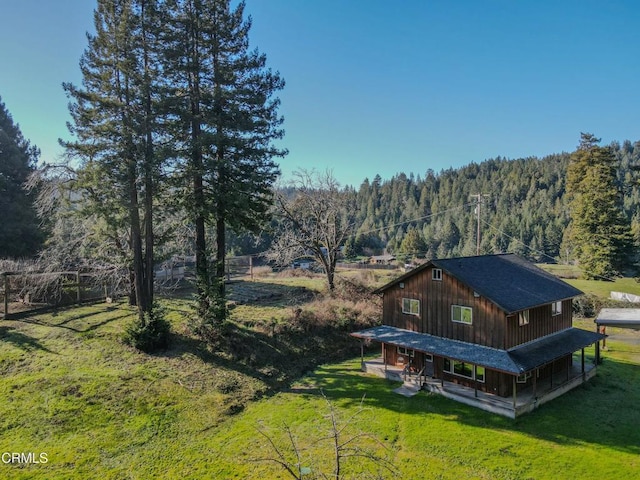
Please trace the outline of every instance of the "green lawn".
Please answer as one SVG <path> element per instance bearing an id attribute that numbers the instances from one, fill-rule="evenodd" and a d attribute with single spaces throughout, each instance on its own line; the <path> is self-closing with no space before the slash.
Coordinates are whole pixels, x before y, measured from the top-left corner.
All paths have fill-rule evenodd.
<path id="1" fill-rule="evenodd" d="M 356 443 L 390 459 L 399 472 L 384 478 L 501 479 L 578 479 L 638 478 L 640 459 L 640 345 L 610 341 L 598 374 L 591 382 L 516 420 L 506 419 L 424 392 L 410 399 L 392 393 L 393 383 L 359 373 L 359 358 L 320 366 L 283 391 L 290 379 L 322 357 L 311 357 L 316 348 L 337 349 L 335 336 L 324 345 L 309 332 L 270 335 L 239 321 L 260 316 L 287 318 L 277 307 L 238 307 L 233 313 L 238 319 L 233 331 L 242 361 L 227 353 L 207 350 L 186 328 L 189 306 L 183 299 L 167 302 L 175 335 L 171 350 L 157 355 L 144 355 L 120 343 L 120 335 L 133 312 L 123 304 L 86 306 L 18 321 L 2 321 L 0 327 L 0 452 L 47 453 L 48 463 L 21 465 L 0 463 L 0 479 L 112 479 L 289 478 L 274 462 L 258 461 L 275 455 L 258 428 L 269 434 L 277 446 L 285 450 L 288 444 L 282 425 L 288 424 L 303 454 L 302 463 L 317 472 L 330 469 L 330 446 L 326 439 L 328 406 L 320 390 L 333 402 L 343 420 L 356 412 L 363 396 L 365 409 L 344 435 L 370 432 L 383 446 L 364 438 Z M 356 478 L 371 464 L 355 462 L 344 466 Z M 355 341 L 352 354 L 360 353 Z"/>
<path id="2" fill-rule="evenodd" d="M 604 299 L 609 298 L 611 291 L 623 292 L 640 295 L 640 283 L 633 278 L 628 277 L 622 278 L 617 278 L 613 281 L 595 280 L 586 280 L 581 278 L 581 272 L 579 268 L 575 266 L 552 264 L 540 264 L 539 266 L 545 270 L 555 275 L 560 276 L 563 280 L 581 290 L 585 293 L 595 295 Z"/>
<path id="3" fill-rule="evenodd" d="M 409 399 L 392 393 L 393 383 L 361 374 L 356 361 L 321 367 L 304 379 L 290 392 L 284 392 L 252 406 L 220 433 L 222 439 L 215 474 L 215 478 L 274 478 L 281 471 L 274 465 L 251 462 L 257 458 L 270 456 L 271 449 L 263 439 L 255 436 L 256 425 L 267 425 L 280 446 L 287 446 L 286 438 L 279 426 L 286 422 L 297 436 L 301 445 L 312 447 L 313 457 L 303 459 L 310 464 L 327 464 L 331 452 L 328 443 L 322 449 L 312 443 L 327 429 L 325 400 L 317 393 L 320 388 L 347 415 L 356 410 L 363 395 L 366 409 L 357 428 L 374 433 L 390 450 L 393 462 L 400 472 L 397 478 L 496 479 L 570 479 L 636 478 L 640 467 L 640 413 L 636 408 L 640 393 L 640 366 L 616 358 L 617 343 L 608 354 L 597 376 L 593 381 L 514 421 L 494 415 L 427 393 Z M 235 451 L 240 452 L 235 459 L 230 453 Z"/>

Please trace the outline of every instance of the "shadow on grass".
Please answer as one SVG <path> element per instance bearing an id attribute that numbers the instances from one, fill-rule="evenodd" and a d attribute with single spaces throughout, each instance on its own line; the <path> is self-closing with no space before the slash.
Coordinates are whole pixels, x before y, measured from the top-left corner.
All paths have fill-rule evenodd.
<path id="1" fill-rule="evenodd" d="M 16 330 L 13 328 L 5 326 L 0 326 L 0 342 L 6 342 L 11 344 L 18 348 L 28 352 L 36 350 L 40 350 L 49 353 L 58 354 L 52 351 L 47 348 L 37 340 Z"/>
<path id="2" fill-rule="evenodd" d="M 227 295 L 229 301 L 239 304 L 249 304 L 253 306 L 286 306 L 301 305 L 311 301 L 317 296 L 315 292 L 303 286 L 293 286 L 281 284 L 247 280 L 237 280 L 227 283 Z M 195 288 L 191 285 L 186 284 L 182 288 L 164 291 L 161 296 L 168 299 L 187 300 L 187 301 L 196 300 Z"/>
<path id="3" fill-rule="evenodd" d="M 67 317 L 65 314 L 73 313 L 78 307 L 63 310 L 59 310 L 47 316 L 36 316 L 19 320 L 24 323 L 56 328 L 61 328 L 78 333 L 85 333 L 96 330 L 101 327 L 116 321 L 132 316 L 133 312 L 128 312 L 122 313 L 122 307 L 117 305 L 106 305 L 104 306 L 92 306 L 90 311 L 73 315 Z M 78 328 L 69 324 L 80 321 L 85 320 L 86 328 Z M 109 314 L 114 312 L 117 312 L 122 314 L 105 318 L 105 314 Z M 61 316 L 61 321 L 55 321 Z M 44 320 L 43 318 L 51 319 L 48 321 Z"/>
<path id="4" fill-rule="evenodd" d="M 154 355 L 169 357 L 179 357 L 186 354 L 193 354 L 205 362 L 225 368 L 262 381 L 273 391 L 289 386 L 291 382 L 313 371 L 319 364 L 344 360 L 353 354 L 353 342 L 344 331 L 326 328 L 304 331 L 292 330 L 274 336 L 231 322 L 224 326 L 224 335 L 219 344 L 213 349 L 208 347 L 207 343 L 195 337 L 173 332 L 170 348 Z"/>
<path id="5" fill-rule="evenodd" d="M 428 422 L 429 415 L 437 415 L 449 421 L 486 429 L 517 432 L 562 445 L 598 444 L 629 454 L 640 455 L 640 411 L 637 406 L 640 401 L 640 366 L 608 359 L 599 368 L 597 376 L 586 383 L 529 413 L 514 420 L 477 409 L 434 394 L 423 392 L 416 396 L 409 398 L 393 393 L 399 383 L 363 374 L 359 368 L 359 362 L 353 362 L 353 366 L 343 364 L 318 367 L 314 373 L 302 379 L 300 386 L 290 389 L 291 393 L 319 395 L 321 389 L 327 397 L 351 408 L 358 406 L 365 395 L 364 405 L 404 414 L 415 415 L 417 422 Z"/>

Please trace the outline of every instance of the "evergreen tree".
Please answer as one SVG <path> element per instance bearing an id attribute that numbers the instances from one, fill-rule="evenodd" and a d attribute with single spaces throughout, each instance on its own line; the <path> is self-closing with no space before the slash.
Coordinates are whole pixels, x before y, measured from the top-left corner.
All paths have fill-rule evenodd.
<path id="1" fill-rule="evenodd" d="M 420 229 L 416 228 L 410 228 L 407 232 L 403 239 L 398 252 L 409 255 L 409 256 L 424 257 L 426 253 L 427 247 Z"/>
<path id="2" fill-rule="evenodd" d="M 571 237 L 576 248 L 578 260 L 588 278 L 609 278 L 620 273 L 629 266 L 632 242 L 632 237 L 629 220 L 624 216 L 622 195 L 617 182 L 616 162 L 611 148 L 598 146 L 600 140 L 587 133 L 582 133 L 579 148 L 572 154 L 567 173 L 567 192 L 570 196 L 571 222 Z"/>
<path id="3" fill-rule="evenodd" d="M 34 194 L 26 191 L 24 185 L 30 174 L 34 171 L 39 155 L 39 150 L 23 137 L 18 125 L 14 124 L 10 114 L 0 99 L 0 212 L 2 212 L 2 227 L 0 227 L 0 258 L 11 257 L 26 257 L 35 255 L 42 244 L 44 237 L 33 204 Z"/>
<path id="4" fill-rule="evenodd" d="M 279 75 L 266 68 L 266 56 L 256 50 L 249 51 L 248 35 L 252 19 L 244 19 L 244 2 L 232 8 L 229 0 L 170 0 L 165 26 L 167 30 L 164 72 L 167 79 L 168 117 L 172 125 L 177 157 L 181 159 L 187 209 L 195 225 L 196 263 L 200 315 L 215 324 L 222 322 L 226 316 L 224 283 L 227 227 L 237 231 L 258 229 L 267 218 L 272 199 L 272 185 L 279 173 L 274 157 L 284 156 L 286 151 L 276 148 L 272 142 L 283 137 L 282 118 L 278 114 L 279 100 L 274 94 L 285 85 Z M 206 224 L 215 225 L 215 271 L 213 277 L 209 271 L 209 242 L 206 235 Z"/>
<path id="5" fill-rule="evenodd" d="M 153 67 L 154 44 L 157 44 L 157 32 L 152 32 L 152 25 L 157 24 L 155 7 L 157 2 L 150 0 L 99 0 L 94 15 L 95 35 L 88 35 L 88 44 L 80 63 L 83 78 L 81 88 L 66 82 L 63 86 L 72 101 L 70 107 L 73 123 L 68 127 L 77 140 L 65 144 L 68 153 L 81 161 L 76 186 L 81 192 L 81 212 L 88 216 L 95 215 L 104 220 L 115 237 L 119 229 L 126 229 L 129 233 L 128 246 L 130 250 L 127 262 L 131 273 L 131 281 L 141 325 L 153 311 L 154 211 L 159 189 L 161 165 L 153 146 L 157 134 L 155 120 L 157 107 L 152 100 L 158 72 Z"/>

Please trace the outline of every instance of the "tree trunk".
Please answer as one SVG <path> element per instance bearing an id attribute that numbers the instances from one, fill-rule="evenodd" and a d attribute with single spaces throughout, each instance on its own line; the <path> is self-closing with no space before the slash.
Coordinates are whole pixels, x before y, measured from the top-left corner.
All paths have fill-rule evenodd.
<path id="1" fill-rule="evenodd" d="M 193 144 L 192 159 L 195 171 L 193 175 L 193 187 L 194 195 L 193 204 L 195 231 L 196 269 L 196 281 L 199 304 L 201 312 L 207 312 L 210 305 L 208 292 L 210 285 L 207 250 L 206 239 L 206 224 L 204 212 L 206 208 L 202 172 L 203 167 L 202 154 L 199 145 L 200 135 L 200 125 L 198 121 L 194 119 L 192 123 L 192 140 Z M 194 106 L 194 111 L 198 110 L 197 106 Z"/>
<path id="2" fill-rule="evenodd" d="M 135 275 L 133 269 L 134 268 L 129 267 L 129 291 L 128 298 L 129 306 L 136 306 L 137 304 L 136 300 L 135 279 Z"/>
<path id="3" fill-rule="evenodd" d="M 130 234 L 133 257 L 133 269 L 135 293 L 136 302 L 138 309 L 138 315 L 142 321 L 144 313 L 148 311 L 148 300 L 145 289 L 144 274 L 144 267 L 141 232 L 138 198 L 135 181 L 135 176 L 129 176 L 129 186 L 130 203 L 129 208 L 130 226 L 131 230 Z M 135 167 L 130 167 L 130 175 L 132 170 L 135 170 Z"/>
<path id="4" fill-rule="evenodd" d="M 144 272 L 145 278 L 145 287 L 148 304 L 148 308 L 151 309 L 154 301 L 154 246 L 155 240 L 153 224 L 153 197 L 155 192 L 154 169 L 154 155 L 152 127 L 152 113 L 151 82 L 149 72 L 149 45 L 147 44 L 146 17 L 144 22 L 143 20 L 142 41 L 143 39 L 145 79 L 144 77 L 145 101 L 145 111 L 144 126 L 146 134 L 146 145 L 144 160 L 144 170 L 145 174 L 144 183 L 145 187 L 144 196 L 145 213 L 144 222 L 145 252 Z M 143 0 L 141 6 L 144 16 L 146 4 Z"/>
<path id="5" fill-rule="evenodd" d="M 199 308 L 201 315 L 209 311 L 210 304 L 209 295 L 210 283 L 205 229 L 206 225 L 206 203 L 203 178 L 204 166 L 203 161 L 200 101 L 201 103 L 200 86 L 200 75 L 201 71 L 199 55 L 199 33 L 197 20 L 192 19 L 190 26 L 187 30 L 186 35 L 190 42 L 189 50 L 191 69 L 189 73 L 189 91 L 191 107 L 191 157 L 193 172 L 193 201 L 192 210 L 194 214 L 196 261 L 196 279 Z M 193 11 L 194 19 L 199 16 L 199 11 Z"/>
<path id="6" fill-rule="evenodd" d="M 225 221 L 223 215 L 219 213 L 219 216 L 216 221 L 216 243 L 217 247 L 216 254 L 216 272 L 219 301 L 224 302 L 226 293 L 225 282 L 226 250 L 226 240 Z"/>

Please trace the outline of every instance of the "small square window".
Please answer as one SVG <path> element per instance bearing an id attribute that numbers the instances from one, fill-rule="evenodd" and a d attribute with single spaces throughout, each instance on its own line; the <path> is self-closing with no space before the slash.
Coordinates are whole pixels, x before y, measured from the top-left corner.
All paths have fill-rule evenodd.
<path id="1" fill-rule="evenodd" d="M 558 302 L 554 302 L 551 304 L 552 310 L 552 315 L 554 316 L 562 314 L 562 301 L 556 301 Z"/>
<path id="2" fill-rule="evenodd" d="M 415 299 L 402 298 L 402 313 L 407 314 L 419 316 L 420 314 L 420 301 Z"/>
<path id="3" fill-rule="evenodd" d="M 471 307 L 468 307 L 456 305 L 452 305 L 452 321 L 455 322 L 468 324 L 472 324 L 473 311 Z"/>
<path id="4" fill-rule="evenodd" d="M 441 269 L 436 268 L 432 269 L 432 280 L 438 281 L 442 281 L 442 269 Z"/>
<path id="5" fill-rule="evenodd" d="M 522 326 L 529 324 L 529 310 L 526 310 L 519 313 L 518 316 L 519 325 Z"/>
<path id="6" fill-rule="evenodd" d="M 526 383 L 528 379 L 532 376 L 531 372 L 524 374 L 518 376 L 516 380 L 517 383 Z"/>
<path id="7" fill-rule="evenodd" d="M 429 353 L 425 353 L 424 356 L 425 361 L 428 362 L 433 362 L 433 355 Z"/>

